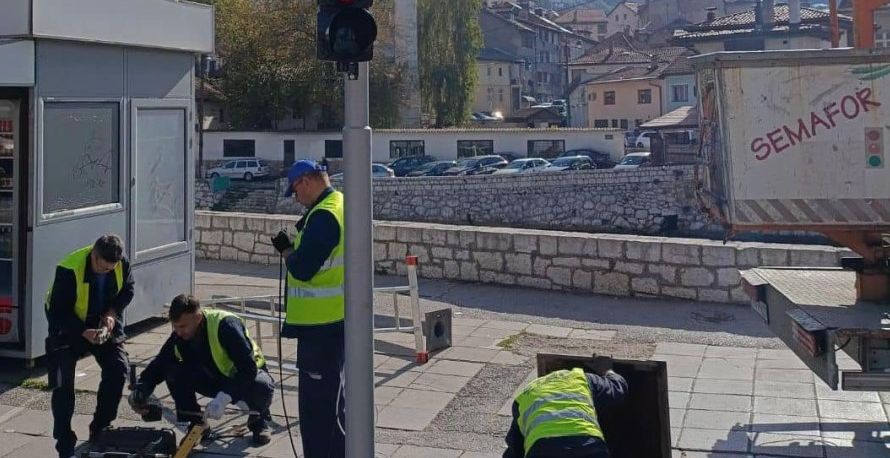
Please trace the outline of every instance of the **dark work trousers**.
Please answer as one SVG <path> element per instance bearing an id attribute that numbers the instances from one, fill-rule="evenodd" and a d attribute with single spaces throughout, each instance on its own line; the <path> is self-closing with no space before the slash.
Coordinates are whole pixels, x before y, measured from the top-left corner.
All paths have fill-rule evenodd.
<path id="1" fill-rule="evenodd" d="M 302 337 L 298 339 L 297 360 L 299 371 L 298 402 L 299 422 L 305 458 L 340 458 L 345 456 L 345 437 L 341 425 L 345 430 L 345 402 L 344 393 L 340 390 L 341 372 L 344 362 L 344 344 L 342 334 L 336 333 L 330 337 Z"/>
<path id="2" fill-rule="evenodd" d="M 601 440 L 596 438 L 587 438 L 576 436 L 548 438 L 538 440 L 532 447 L 526 458 L 611 458 L 605 443 Z"/>
<path id="3" fill-rule="evenodd" d="M 128 356 L 123 347 L 123 343 L 114 342 L 113 339 L 101 345 L 92 345 L 80 336 L 68 340 L 68 348 L 55 353 L 60 376 L 59 387 L 52 391 L 51 404 L 54 422 L 53 436 L 56 440 L 56 447 L 60 457 L 69 458 L 73 453 L 77 438 L 70 426 L 75 405 L 75 367 L 79 357 L 88 352 L 94 356 L 101 369 L 101 381 L 98 389 L 96 410 L 89 428 L 91 432 L 100 431 L 109 426 L 116 417 L 129 366 Z"/>
<path id="4" fill-rule="evenodd" d="M 166 374 L 166 382 L 176 407 L 179 421 L 201 422 L 202 418 L 202 411 L 197 401 L 197 394 L 213 399 L 220 391 L 224 391 L 232 397 L 232 404 L 244 401 L 250 410 L 257 412 L 261 415 L 248 415 L 248 428 L 252 431 L 259 431 L 267 428 L 267 422 L 271 420 L 271 416 L 269 408 L 273 400 L 274 388 L 274 382 L 268 372 L 264 369 L 259 369 L 253 383 L 242 390 L 232 389 L 232 384 L 218 379 L 208 377 L 202 372 L 187 364 L 175 364 L 173 369 Z"/>

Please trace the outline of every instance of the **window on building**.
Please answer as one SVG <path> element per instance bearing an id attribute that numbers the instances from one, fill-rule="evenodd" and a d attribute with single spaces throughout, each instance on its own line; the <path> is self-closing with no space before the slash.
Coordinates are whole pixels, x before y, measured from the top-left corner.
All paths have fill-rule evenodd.
<path id="1" fill-rule="evenodd" d="M 43 155 L 43 213 L 47 214 L 120 203 L 120 105 L 115 102 L 77 103 L 69 102 L 45 102 L 43 112 L 44 134 Z"/>
<path id="2" fill-rule="evenodd" d="M 343 147 L 342 140 L 325 140 L 325 158 L 343 158 Z"/>
<path id="3" fill-rule="evenodd" d="M 652 100 L 652 93 L 651 89 L 639 89 L 638 92 L 638 104 L 651 104 Z"/>
<path id="4" fill-rule="evenodd" d="M 604 105 L 615 105 L 616 103 L 616 98 L 615 91 L 605 91 L 604 94 Z"/>
<path id="5" fill-rule="evenodd" d="M 499 102 L 503 102 L 504 100 L 504 90 L 501 88 L 498 89 L 498 94 Z"/>
<path id="6" fill-rule="evenodd" d="M 601 23 L 597 24 L 597 33 L 600 34 L 606 34 L 607 32 L 607 24 L 605 23 Z"/>
<path id="7" fill-rule="evenodd" d="M 231 140 L 223 140 L 223 157 L 255 157 L 255 140 L 243 140 L 233 139 Z"/>
<path id="8" fill-rule="evenodd" d="M 611 127 L 614 128 L 618 128 L 618 119 L 612 119 L 611 122 Z"/>
<path id="9" fill-rule="evenodd" d="M 493 140 L 457 140 L 457 152 L 459 158 L 493 154 L 494 153 Z"/>
<path id="10" fill-rule="evenodd" d="M 527 156 L 532 157 L 553 158 L 565 151 L 565 140 L 529 140 L 527 143 Z"/>
<path id="11" fill-rule="evenodd" d="M 620 122 L 620 128 L 624 130 L 627 130 L 629 124 L 627 119 L 621 119 Z"/>
<path id="12" fill-rule="evenodd" d="M 627 14 L 623 14 L 623 20 L 625 20 L 626 22 L 627 18 Z"/>
<path id="13" fill-rule="evenodd" d="M 501 77 L 503 76 L 503 67 L 498 66 L 498 76 Z"/>
<path id="14" fill-rule="evenodd" d="M 890 47 L 890 33 L 877 31 L 875 34 L 875 47 L 879 48 L 883 48 Z"/>
<path id="15" fill-rule="evenodd" d="M 533 34 L 527 33 L 528 34 L 524 34 L 522 39 L 523 41 L 523 46 L 527 48 L 534 48 L 535 46 L 535 37 Z"/>
<path id="16" fill-rule="evenodd" d="M 491 67 L 489 66 L 486 67 L 487 72 L 487 76 L 491 76 L 492 72 L 491 71 Z"/>
<path id="17" fill-rule="evenodd" d="M 635 119 L 634 123 L 635 125 L 635 127 L 640 127 L 643 122 L 643 120 L 641 119 Z"/>
<path id="18" fill-rule="evenodd" d="M 222 108 L 220 108 L 219 111 L 219 120 L 218 118 L 219 123 L 225 123 L 225 110 Z"/>
<path id="19" fill-rule="evenodd" d="M 672 102 L 689 102 L 689 94 L 688 85 L 684 84 L 682 85 L 672 85 L 671 89 L 672 97 Z"/>
<path id="20" fill-rule="evenodd" d="M 594 127 L 597 128 L 608 128 L 609 126 L 609 121 L 606 119 L 596 119 L 598 120 L 594 120 Z"/>
<path id="21" fill-rule="evenodd" d="M 390 143 L 390 158 L 397 158 L 409 156 L 421 156 L 425 154 L 424 141 L 422 140 L 392 140 Z"/>

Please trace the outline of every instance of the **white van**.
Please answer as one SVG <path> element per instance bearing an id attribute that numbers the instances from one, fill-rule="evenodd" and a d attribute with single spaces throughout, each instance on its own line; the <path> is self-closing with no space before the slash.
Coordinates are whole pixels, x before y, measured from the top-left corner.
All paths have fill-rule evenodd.
<path id="1" fill-rule="evenodd" d="M 662 131 L 662 135 L 667 145 L 681 145 L 697 143 L 698 133 L 696 129 L 678 129 L 676 130 L 668 130 Z M 651 144 L 650 142 L 651 138 L 658 135 L 657 131 L 647 130 L 640 133 L 635 142 L 635 147 L 649 149 Z"/>

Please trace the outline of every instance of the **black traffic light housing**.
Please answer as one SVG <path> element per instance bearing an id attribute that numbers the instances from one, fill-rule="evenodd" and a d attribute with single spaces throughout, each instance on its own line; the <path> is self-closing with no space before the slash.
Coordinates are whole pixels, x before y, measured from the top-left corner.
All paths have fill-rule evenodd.
<path id="1" fill-rule="evenodd" d="M 375 19 L 368 10 L 373 4 L 373 0 L 318 0 L 317 29 L 317 56 L 318 60 L 349 63 L 370 61 L 373 57 L 373 45 L 377 35 L 377 27 Z"/>

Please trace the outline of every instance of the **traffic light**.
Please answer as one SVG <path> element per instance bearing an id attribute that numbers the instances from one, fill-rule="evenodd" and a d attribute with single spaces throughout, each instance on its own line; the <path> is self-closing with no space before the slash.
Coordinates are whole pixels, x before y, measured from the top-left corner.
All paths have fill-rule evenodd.
<path id="1" fill-rule="evenodd" d="M 866 168 L 884 168 L 884 162 L 883 127 L 870 127 L 865 129 L 866 164 Z"/>
<path id="2" fill-rule="evenodd" d="M 318 0 L 317 29 L 317 56 L 319 60 L 347 63 L 370 61 L 373 57 L 373 45 L 377 35 L 377 26 L 374 18 L 368 10 L 372 6 L 373 0 Z"/>

